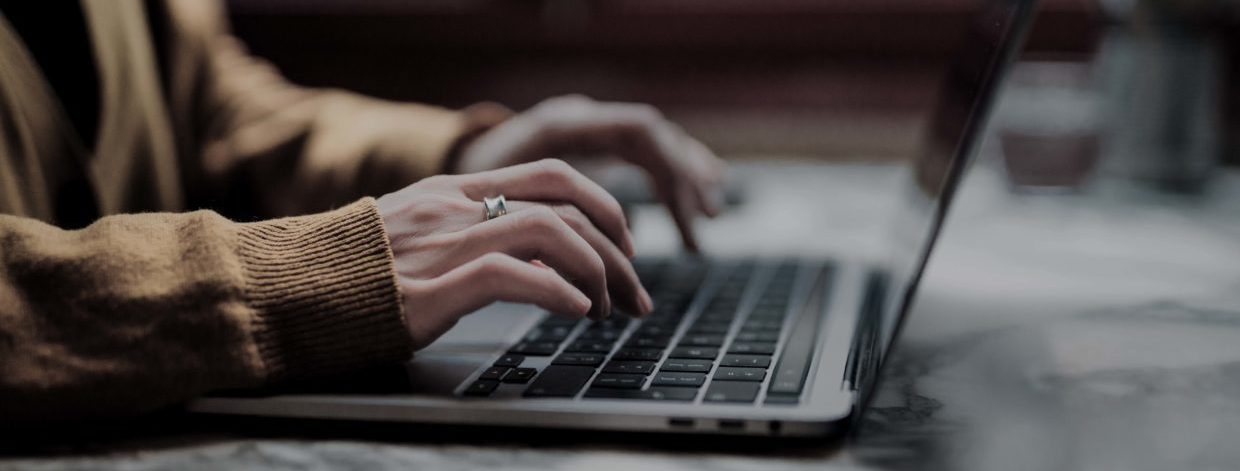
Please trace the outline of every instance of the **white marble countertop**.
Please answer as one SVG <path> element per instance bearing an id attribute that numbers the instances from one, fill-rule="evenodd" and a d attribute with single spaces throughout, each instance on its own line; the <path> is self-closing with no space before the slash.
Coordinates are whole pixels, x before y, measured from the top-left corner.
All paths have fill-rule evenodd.
<path id="1" fill-rule="evenodd" d="M 844 469 L 894 466 L 945 469 L 1233 469 L 1240 466 L 1240 449 L 1232 445 L 1240 428 L 1240 173 L 1223 175 L 1208 196 L 1194 198 L 1114 191 L 1101 184 L 1083 194 L 1047 195 L 1010 193 L 997 166 L 985 159 L 970 174 L 935 253 L 880 397 L 853 443 L 790 450 L 766 449 L 761 452 L 681 451 L 663 445 L 547 443 L 525 446 L 519 441 L 474 443 L 467 439 L 426 443 L 288 436 L 248 438 L 214 429 L 207 433 L 177 428 L 170 438 L 156 431 L 114 444 L 64 447 L 55 453 L 0 460 L 0 469 L 443 469 L 772 469 Z M 703 244 L 712 253 L 794 254 L 821 253 L 863 258 L 883 256 L 883 231 L 900 177 L 891 167 L 876 165 L 802 165 L 744 165 L 735 170 L 747 182 L 749 202 L 729 215 L 701 224 Z M 675 233 L 657 207 L 633 214 L 638 246 L 644 254 L 675 251 Z"/>

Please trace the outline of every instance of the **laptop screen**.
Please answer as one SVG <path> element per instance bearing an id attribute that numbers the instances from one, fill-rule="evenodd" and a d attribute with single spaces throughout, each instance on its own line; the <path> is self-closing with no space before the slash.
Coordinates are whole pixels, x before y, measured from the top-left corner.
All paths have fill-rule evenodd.
<path id="1" fill-rule="evenodd" d="M 871 347 L 857 359 L 857 384 L 865 400 L 873 388 L 880 369 L 899 335 L 924 268 L 966 164 L 980 144 L 985 122 L 1001 77 L 1020 48 L 1032 17 L 1034 0 L 979 0 L 979 10 L 970 20 L 963 41 L 950 61 L 919 153 L 907 164 L 905 192 L 893 232 L 892 256 L 885 273 L 874 278 L 868 304 L 870 308 L 862 322 L 862 340 Z"/>

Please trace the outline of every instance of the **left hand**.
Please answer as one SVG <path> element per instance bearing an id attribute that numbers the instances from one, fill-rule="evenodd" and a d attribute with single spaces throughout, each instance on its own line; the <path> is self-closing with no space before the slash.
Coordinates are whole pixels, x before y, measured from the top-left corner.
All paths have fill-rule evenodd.
<path id="1" fill-rule="evenodd" d="M 582 96 L 573 95 L 548 99 L 486 131 L 464 147 L 453 171 L 457 173 L 473 173 L 551 157 L 612 154 L 645 170 L 659 198 L 667 207 L 679 230 L 686 248 L 695 252 L 699 247 L 691 223 L 698 214 L 713 217 L 721 211 L 723 204 L 722 183 L 725 164 L 704 145 L 664 118 L 659 111 L 649 105 L 628 103 L 598 102 Z"/>

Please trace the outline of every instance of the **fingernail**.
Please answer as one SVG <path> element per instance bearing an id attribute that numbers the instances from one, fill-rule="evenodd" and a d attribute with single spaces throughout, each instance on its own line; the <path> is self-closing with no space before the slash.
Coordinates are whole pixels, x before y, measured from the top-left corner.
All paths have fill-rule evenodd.
<path id="1" fill-rule="evenodd" d="M 643 287 L 640 292 L 639 300 L 641 307 L 642 311 L 642 315 L 646 315 L 652 312 L 653 308 L 653 303 L 652 299 L 647 290 Z"/>
<path id="2" fill-rule="evenodd" d="M 578 294 L 574 302 L 576 310 L 575 312 L 580 313 L 584 315 L 588 315 L 593 305 L 592 301 L 588 298 L 581 294 Z"/>
<path id="3" fill-rule="evenodd" d="M 708 192 L 707 202 L 708 208 L 708 216 L 713 218 L 717 216 L 721 213 L 725 203 L 725 199 L 724 192 L 720 189 L 716 189 Z"/>
<path id="4" fill-rule="evenodd" d="M 631 234 L 626 231 L 624 242 L 624 251 L 627 257 L 631 258 L 630 259 L 635 257 L 635 248 L 633 240 Z"/>

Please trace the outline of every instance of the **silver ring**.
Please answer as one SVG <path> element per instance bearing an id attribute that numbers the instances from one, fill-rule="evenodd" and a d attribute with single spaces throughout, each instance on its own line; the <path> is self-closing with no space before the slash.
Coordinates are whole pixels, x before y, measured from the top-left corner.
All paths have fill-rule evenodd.
<path id="1" fill-rule="evenodd" d="M 487 197 L 483 198 L 485 220 L 490 220 L 507 214 L 506 201 L 505 197 L 501 194 L 493 198 Z"/>

